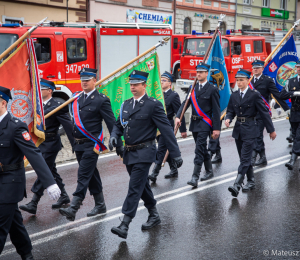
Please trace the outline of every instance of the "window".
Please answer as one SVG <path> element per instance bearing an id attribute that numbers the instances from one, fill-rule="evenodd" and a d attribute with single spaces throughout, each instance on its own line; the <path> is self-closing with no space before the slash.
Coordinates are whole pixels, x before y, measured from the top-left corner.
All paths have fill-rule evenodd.
<path id="1" fill-rule="evenodd" d="M 184 20 L 184 34 L 191 34 L 191 22 L 190 18 L 186 17 Z"/>
<path id="2" fill-rule="evenodd" d="M 177 49 L 178 47 L 178 38 L 174 38 L 173 45 L 173 49 Z"/>
<path id="3" fill-rule="evenodd" d="M 269 0 L 263 0 L 263 7 L 269 7 Z"/>
<path id="4" fill-rule="evenodd" d="M 221 8 L 228 9 L 228 4 L 222 3 L 221 4 Z"/>
<path id="5" fill-rule="evenodd" d="M 250 0 L 243 0 L 243 3 L 249 5 L 250 5 Z"/>
<path id="6" fill-rule="evenodd" d="M 222 22 L 220 26 L 220 31 L 222 35 L 226 35 L 226 26 L 225 22 Z"/>
<path id="7" fill-rule="evenodd" d="M 188 55 L 193 55 L 204 56 L 210 43 L 211 39 L 209 38 L 199 38 L 195 39 L 189 39 L 185 40 L 184 45 L 184 49 L 183 54 Z"/>
<path id="8" fill-rule="evenodd" d="M 286 2 L 288 1 L 284 0 L 280 0 L 280 8 L 282 9 L 286 9 Z"/>
<path id="9" fill-rule="evenodd" d="M 38 64 L 41 64 L 49 62 L 51 59 L 51 42 L 50 38 L 36 38 L 36 42 L 34 43 Z"/>
<path id="10" fill-rule="evenodd" d="M 231 42 L 231 54 L 234 55 L 240 55 L 241 53 L 241 42 Z"/>
<path id="11" fill-rule="evenodd" d="M 225 56 L 229 56 L 230 51 L 229 48 L 229 43 L 227 39 L 223 39 L 222 37 L 222 51 L 224 55 Z"/>
<path id="12" fill-rule="evenodd" d="M 18 35 L 16 34 L 2 34 L 1 32 L 0 37 L 0 53 L 2 53 L 10 46 L 16 41 L 18 40 Z"/>
<path id="13" fill-rule="evenodd" d="M 211 1 L 205 0 L 204 1 L 204 5 L 209 6 L 211 6 Z"/>
<path id="14" fill-rule="evenodd" d="M 84 39 L 67 39 L 66 43 L 67 53 L 67 60 L 68 64 L 76 63 L 79 62 L 83 61 L 87 59 L 86 46 L 86 40 Z"/>
<path id="15" fill-rule="evenodd" d="M 262 53 L 263 51 L 263 45 L 262 41 L 255 41 L 253 42 L 254 44 L 254 53 Z"/>
<path id="16" fill-rule="evenodd" d="M 5 23 L 10 23 L 10 24 L 23 22 L 24 24 L 24 19 L 22 16 L 21 18 L 15 17 L 10 17 L 3 15 L 2 16 L 2 22 Z"/>

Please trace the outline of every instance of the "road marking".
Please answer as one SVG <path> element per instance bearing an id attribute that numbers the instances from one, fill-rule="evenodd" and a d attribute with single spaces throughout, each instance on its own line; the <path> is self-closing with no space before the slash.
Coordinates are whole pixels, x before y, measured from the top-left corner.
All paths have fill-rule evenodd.
<path id="1" fill-rule="evenodd" d="M 59 168 L 76 164 L 78 164 L 77 160 L 75 160 L 75 161 L 58 165 L 57 164 L 56 168 Z M 118 156 L 117 155 L 114 151 L 113 153 L 106 155 L 99 156 L 98 160 L 99 160 L 110 157 L 114 156 Z M 178 144 L 179 143 L 187 141 L 193 140 L 193 137 L 188 138 L 182 139 L 177 140 Z M 232 128 L 230 129 L 229 129 L 221 131 L 221 133 L 224 133 L 233 131 L 233 128 Z M 30 170 L 25 172 L 26 175 L 33 173 L 35 173 L 35 171 L 34 170 Z M 275 123 L 281 121 L 286 120 L 286 118 L 281 118 L 283 119 L 274 120 L 273 123 Z"/>
<path id="2" fill-rule="evenodd" d="M 161 200 L 156 203 L 159 204 L 179 198 L 219 185 L 233 180 L 237 177 L 234 176 L 218 182 L 215 182 L 215 180 L 230 176 L 231 175 L 237 174 L 237 170 L 214 178 L 210 180 L 203 182 L 199 182 L 199 186 L 200 185 L 204 187 L 198 187 L 198 188 L 175 195 Z M 121 213 L 108 217 L 71 229 L 72 230 L 63 231 L 57 234 L 48 236 L 48 237 L 36 240 L 36 241 L 31 243 L 34 245 L 37 245 L 66 235 L 84 229 L 102 222 L 106 222 L 113 219 L 114 219 L 124 215 Z M 31 239 L 63 228 L 72 226 L 79 223 L 98 217 L 108 214 L 117 210 L 121 210 L 121 207 L 118 207 L 107 211 L 107 213 L 98 215 L 93 217 L 86 217 L 73 222 L 68 223 L 57 227 L 46 230 L 30 235 Z M 284 163 L 289 160 L 285 160 L 265 167 L 259 168 L 254 170 L 254 173 L 260 172 L 268 169 L 273 168 Z M 155 198 L 163 197 L 183 190 L 192 187 L 190 186 L 185 186 L 175 190 L 160 194 L 156 195 Z M 288 154 L 287 156 L 283 156 L 269 161 L 269 163 L 284 159 L 285 158 L 290 156 Z M 5 251 L 2 255 L 9 254 L 15 252 L 15 249 Z M 138 211 L 146 208 L 143 206 L 139 206 Z M 5 246 L 7 247 L 13 244 L 9 241 Z M 211 182 L 215 183 L 209 184 Z"/>

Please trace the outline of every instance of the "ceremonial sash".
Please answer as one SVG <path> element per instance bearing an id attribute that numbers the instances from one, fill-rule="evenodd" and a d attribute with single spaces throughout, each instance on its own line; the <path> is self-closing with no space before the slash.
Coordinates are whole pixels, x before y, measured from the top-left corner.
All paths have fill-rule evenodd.
<path id="1" fill-rule="evenodd" d="M 271 116 L 272 116 L 272 112 L 269 104 L 265 98 L 261 95 L 262 99 L 263 99 L 264 103 L 267 108 L 270 115 Z M 249 85 L 250 89 L 255 90 L 256 90 L 253 85 L 251 81 Z"/>
<path id="2" fill-rule="evenodd" d="M 86 130 L 82 123 L 79 113 L 79 107 L 78 98 L 80 97 L 77 97 L 74 101 L 72 105 L 74 120 L 76 126 L 79 130 L 81 133 L 94 142 L 95 142 L 94 151 L 95 153 L 100 154 L 101 151 L 103 151 L 107 150 L 107 148 L 103 143 L 103 128 L 102 130 L 97 140 L 97 138 L 96 138 Z"/>
<path id="3" fill-rule="evenodd" d="M 204 122 L 208 124 L 211 128 L 213 127 L 212 122 L 212 121 L 204 112 L 200 107 L 198 104 L 195 93 L 195 89 L 194 89 L 191 95 L 191 100 L 194 107 L 199 117 L 200 116 L 201 116 Z"/>

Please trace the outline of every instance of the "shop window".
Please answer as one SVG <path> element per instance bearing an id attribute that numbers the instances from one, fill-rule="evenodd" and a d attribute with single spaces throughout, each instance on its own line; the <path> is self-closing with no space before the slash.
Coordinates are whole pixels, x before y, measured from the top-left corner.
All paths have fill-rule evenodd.
<path id="1" fill-rule="evenodd" d="M 262 41 L 255 41 L 253 42 L 254 44 L 254 53 L 262 53 L 263 51 L 263 45 Z"/>
<path id="2" fill-rule="evenodd" d="M 184 20 L 184 34 L 191 34 L 191 22 L 190 18 L 186 17 Z"/>
<path id="3" fill-rule="evenodd" d="M 231 54 L 234 55 L 240 55 L 241 53 L 241 42 L 231 42 Z"/>
<path id="4" fill-rule="evenodd" d="M 86 40 L 84 39 L 67 39 L 66 43 L 67 53 L 67 60 L 68 64 L 76 63 L 79 62 L 83 61 L 87 59 L 86 46 Z"/>
<path id="5" fill-rule="evenodd" d="M 51 59 L 51 42 L 50 38 L 36 38 L 35 42 L 34 43 L 38 64 L 41 64 L 49 62 Z"/>
<path id="6" fill-rule="evenodd" d="M 173 43 L 173 49 L 177 49 L 178 47 L 178 38 L 174 38 Z"/>

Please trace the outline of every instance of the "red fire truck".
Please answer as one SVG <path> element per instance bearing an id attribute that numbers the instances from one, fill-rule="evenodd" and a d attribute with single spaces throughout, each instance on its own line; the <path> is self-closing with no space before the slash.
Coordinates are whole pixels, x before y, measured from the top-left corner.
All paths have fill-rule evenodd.
<path id="1" fill-rule="evenodd" d="M 53 22 L 47 23 L 35 30 L 31 36 L 32 38 L 36 39 L 35 46 L 39 69 L 40 77 L 54 82 L 59 86 L 53 96 L 67 100 L 76 91 L 81 90 L 79 77 L 78 73 L 83 67 L 98 68 L 98 78 L 102 78 L 153 46 L 159 42 L 162 38 L 172 35 L 172 29 L 170 25 L 118 23 L 98 22 L 93 23 L 65 23 Z M 28 30 L 29 26 L 19 27 L 11 25 L 13 27 L 0 27 L 0 53 L 1 53 Z M 171 44 L 167 44 L 157 49 L 159 57 L 161 72 L 170 71 L 171 67 Z"/>
<path id="2" fill-rule="evenodd" d="M 265 37 L 261 36 L 227 35 L 222 37 L 222 48 L 228 73 L 228 75 L 231 87 L 233 88 L 235 84 L 235 75 L 239 68 L 242 68 L 251 71 L 252 67 L 251 63 L 256 59 L 264 60 L 268 57 L 265 41 Z M 181 80 L 176 81 L 181 88 L 188 85 L 196 78 L 196 70 L 195 68 L 200 61 L 202 61 L 212 37 L 212 36 L 193 35 L 185 39 L 183 50 L 180 62 Z"/>

